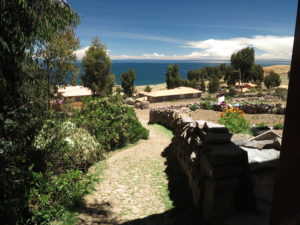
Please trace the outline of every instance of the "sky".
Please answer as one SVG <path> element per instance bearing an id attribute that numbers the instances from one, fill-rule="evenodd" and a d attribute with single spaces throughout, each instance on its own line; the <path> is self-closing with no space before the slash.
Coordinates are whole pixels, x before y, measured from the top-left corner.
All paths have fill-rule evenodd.
<path id="1" fill-rule="evenodd" d="M 229 60 L 232 53 L 249 46 L 254 48 L 256 59 L 261 60 L 290 60 L 292 51 L 296 17 L 297 0 L 84 0 L 67 0 L 71 7 L 80 15 L 81 21 L 76 30 L 82 46 L 76 53 L 79 59 L 83 57 L 93 38 L 98 37 L 105 45 L 112 60 L 118 59 L 129 60 L 137 59 L 172 60 Z"/>

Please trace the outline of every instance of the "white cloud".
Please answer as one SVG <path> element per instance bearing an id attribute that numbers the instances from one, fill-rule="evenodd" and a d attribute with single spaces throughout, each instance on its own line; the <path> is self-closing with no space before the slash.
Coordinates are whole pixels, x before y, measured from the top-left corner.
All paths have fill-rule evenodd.
<path id="1" fill-rule="evenodd" d="M 83 60 L 81 59 L 85 56 L 86 52 L 90 46 L 89 46 L 87 47 L 86 47 L 82 49 L 75 51 L 76 56 L 78 60 Z M 110 55 L 110 50 L 106 49 L 107 54 Z"/>
<path id="2" fill-rule="evenodd" d="M 265 53 L 256 53 L 256 59 L 285 59 L 289 60 L 291 59 L 293 43 L 293 37 L 281 36 L 255 36 L 251 38 L 235 38 L 224 40 L 212 39 L 201 41 L 192 42 L 188 42 L 182 47 L 191 48 L 202 49 L 202 51 L 197 52 L 201 55 L 206 55 L 213 58 L 222 59 L 229 59 L 232 53 L 236 52 L 241 49 L 249 46 L 257 49 Z"/>
<path id="3" fill-rule="evenodd" d="M 78 60 L 82 60 L 82 59 L 85 55 L 86 51 L 87 51 L 89 47 L 89 46 L 82 49 L 75 51 L 75 53 L 77 57 Z"/>
<path id="4" fill-rule="evenodd" d="M 111 59 L 128 60 L 132 60 L 136 59 L 145 60 L 149 59 L 152 60 L 229 60 L 232 53 L 236 52 L 246 47 L 254 47 L 256 51 L 255 56 L 256 59 L 267 60 L 291 60 L 292 50 L 294 37 L 290 36 L 255 36 L 250 38 L 244 38 L 220 39 L 211 39 L 200 41 L 187 42 L 181 47 L 185 48 L 200 49 L 185 55 L 167 55 L 160 53 L 152 53 L 140 55 L 110 55 Z M 85 48 L 77 51 L 76 52 L 78 59 L 82 59 L 88 47 Z"/>

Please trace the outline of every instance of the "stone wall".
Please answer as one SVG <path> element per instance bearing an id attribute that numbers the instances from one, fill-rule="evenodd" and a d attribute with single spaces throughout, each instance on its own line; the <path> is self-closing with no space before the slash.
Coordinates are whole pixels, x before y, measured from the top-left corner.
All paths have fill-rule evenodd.
<path id="1" fill-rule="evenodd" d="M 192 193 L 194 206 L 200 211 L 203 216 L 211 222 L 217 224 L 234 215 L 237 208 L 242 208 L 256 210 L 256 203 L 250 175 L 247 156 L 247 152 L 231 142 L 232 135 L 227 128 L 222 125 L 212 123 L 200 120 L 194 120 L 180 110 L 172 108 L 161 108 L 151 109 L 149 122 L 163 125 L 173 131 L 174 137 L 170 146 L 186 176 L 189 182 L 189 187 Z"/>
<path id="2" fill-rule="evenodd" d="M 286 108 L 280 104 L 275 104 L 257 103 L 243 103 L 245 104 L 240 104 L 238 108 L 244 111 L 245 113 L 250 114 L 285 114 L 285 112 Z M 212 107 L 213 107 L 213 110 L 217 111 L 221 111 L 223 110 L 221 105 L 214 104 Z"/>
<path id="3" fill-rule="evenodd" d="M 239 105 L 239 108 L 248 114 L 285 114 L 286 107 L 281 104 L 275 104 L 257 103 L 244 103 Z M 200 108 L 204 109 L 203 103 L 188 103 L 190 104 L 178 105 L 173 105 L 168 107 L 168 109 L 174 109 L 179 110 L 185 108 L 189 109 L 193 104 L 199 108 Z M 216 104 L 212 104 L 212 110 L 217 111 L 223 111 L 223 109 L 221 105 Z"/>

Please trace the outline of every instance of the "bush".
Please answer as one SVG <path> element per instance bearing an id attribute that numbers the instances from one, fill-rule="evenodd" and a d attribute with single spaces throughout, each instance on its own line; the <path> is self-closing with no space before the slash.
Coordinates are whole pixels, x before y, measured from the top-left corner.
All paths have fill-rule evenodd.
<path id="1" fill-rule="evenodd" d="M 235 107 L 231 107 L 231 108 L 224 110 L 226 111 L 220 114 L 219 123 L 220 123 L 224 125 L 233 133 L 249 133 L 250 131 L 250 127 L 249 123 L 244 117 L 244 112 L 241 110 Z"/>
<path id="2" fill-rule="evenodd" d="M 142 126 L 137 117 L 133 109 L 125 105 L 124 104 L 124 100 L 119 96 L 112 96 L 107 98 L 99 98 L 90 100 L 85 102 L 83 106 L 82 111 L 75 114 L 73 120 L 77 125 L 82 127 L 88 130 L 98 141 L 104 147 L 106 151 L 114 150 L 114 149 L 122 147 L 128 143 L 133 143 L 140 139 L 148 139 L 149 131 Z"/>
<path id="3" fill-rule="evenodd" d="M 71 209 L 81 204 L 83 196 L 89 193 L 96 179 L 91 176 L 83 175 L 83 173 L 78 170 L 68 170 L 63 174 L 58 175 L 60 176 L 51 176 L 51 174 L 45 175 L 41 173 L 32 172 L 32 176 L 34 177 L 34 187 L 30 189 L 29 198 L 29 209 L 32 214 L 30 221 L 33 224 L 49 224 L 49 222 L 59 218 L 67 211 L 65 210 Z"/>
<path id="4" fill-rule="evenodd" d="M 190 110 L 195 111 L 199 108 L 197 105 L 194 104 L 190 106 Z"/>
<path id="5" fill-rule="evenodd" d="M 270 88 L 279 86 L 281 84 L 281 80 L 280 75 L 272 71 L 271 71 L 269 75 L 264 78 L 264 82 L 265 86 L 269 89 Z"/>
<path id="6" fill-rule="evenodd" d="M 122 88 L 118 87 L 116 89 L 116 93 L 121 94 L 122 90 Z"/>
<path id="7" fill-rule="evenodd" d="M 276 130 L 283 129 L 284 128 L 284 124 L 282 123 L 277 123 L 279 124 L 276 124 L 272 127 Z"/>
<path id="8" fill-rule="evenodd" d="M 152 90 L 152 88 L 148 85 L 147 85 L 144 90 L 146 92 L 151 92 Z"/>
<path id="9" fill-rule="evenodd" d="M 207 100 L 203 102 L 202 105 L 203 109 L 207 110 L 211 110 L 212 109 L 212 105 L 211 101 Z"/>
<path id="10" fill-rule="evenodd" d="M 75 124 L 67 120 L 66 121 L 56 120 L 52 120 L 47 120 L 39 133 L 36 137 L 34 143 L 34 147 L 38 150 L 40 155 L 46 158 L 47 162 L 45 166 L 45 171 L 52 171 L 55 175 L 65 171 L 67 169 L 80 169 L 84 171 L 93 163 L 104 158 L 104 151 L 102 146 L 98 142 L 86 129 L 81 128 L 77 128 Z"/>
<path id="11" fill-rule="evenodd" d="M 257 126 L 255 127 L 262 128 L 268 128 L 268 125 L 264 123 L 260 123 L 255 125 Z"/>

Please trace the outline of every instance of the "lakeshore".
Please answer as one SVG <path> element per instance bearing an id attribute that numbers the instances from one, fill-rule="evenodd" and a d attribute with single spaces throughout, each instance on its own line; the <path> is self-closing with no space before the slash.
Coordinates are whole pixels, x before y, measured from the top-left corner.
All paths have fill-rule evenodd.
<path id="1" fill-rule="evenodd" d="M 288 72 L 290 69 L 290 65 L 269 65 L 271 66 L 267 66 L 263 67 L 266 76 L 270 71 L 272 71 L 279 74 L 281 78 L 281 84 L 284 85 L 288 85 Z M 137 92 L 142 91 L 144 91 L 145 87 L 148 85 L 151 87 L 152 91 L 167 90 L 165 81 L 160 83 L 151 83 L 144 85 L 136 85 L 135 88 Z M 115 85 L 118 87 L 120 87 L 120 85 Z M 138 80 L 138 76 L 137 74 L 137 78 Z"/>

